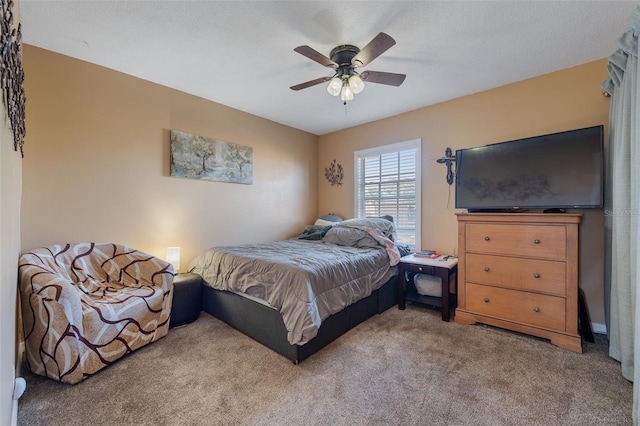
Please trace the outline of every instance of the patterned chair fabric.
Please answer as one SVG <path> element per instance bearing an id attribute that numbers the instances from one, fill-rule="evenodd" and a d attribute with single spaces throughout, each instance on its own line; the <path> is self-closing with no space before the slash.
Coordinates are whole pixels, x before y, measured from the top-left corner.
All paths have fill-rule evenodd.
<path id="1" fill-rule="evenodd" d="M 27 363 L 31 371 L 40 375 L 71 384 L 79 382 L 127 354 L 166 335 L 168 331 L 173 294 L 173 268 L 169 263 L 137 250 L 117 244 L 97 243 L 80 243 L 37 248 L 20 256 L 19 269 L 23 322 L 25 334 Z"/>

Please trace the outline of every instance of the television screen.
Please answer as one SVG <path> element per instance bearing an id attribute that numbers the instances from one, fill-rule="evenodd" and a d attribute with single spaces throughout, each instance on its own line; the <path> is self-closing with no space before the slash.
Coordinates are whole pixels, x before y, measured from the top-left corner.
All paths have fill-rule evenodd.
<path id="1" fill-rule="evenodd" d="M 471 148 L 456 150 L 456 207 L 476 211 L 502 211 L 557 208 L 597 208 L 603 206 L 603 125 Z"/>

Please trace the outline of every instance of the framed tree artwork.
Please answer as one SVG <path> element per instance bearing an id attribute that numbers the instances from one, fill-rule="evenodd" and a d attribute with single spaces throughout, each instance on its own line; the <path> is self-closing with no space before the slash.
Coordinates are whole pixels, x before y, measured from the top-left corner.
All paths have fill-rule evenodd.
<path id="1" fill-rule="evenodd" d="M 253 151 L 251 147 L 174 130 L 171 130 L 171 176 L 196 179 L 245 184 L 253 184 Z"/>

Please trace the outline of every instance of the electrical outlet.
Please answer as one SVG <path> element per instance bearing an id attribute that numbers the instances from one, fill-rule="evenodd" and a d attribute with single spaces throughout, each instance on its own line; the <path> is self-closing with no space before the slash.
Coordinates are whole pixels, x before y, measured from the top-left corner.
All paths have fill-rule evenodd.
<path id="1" fill-rule="evenodd" d="M 456 249 L 455 246 L 452 250 L 453 256 L 456 256 Z"/>

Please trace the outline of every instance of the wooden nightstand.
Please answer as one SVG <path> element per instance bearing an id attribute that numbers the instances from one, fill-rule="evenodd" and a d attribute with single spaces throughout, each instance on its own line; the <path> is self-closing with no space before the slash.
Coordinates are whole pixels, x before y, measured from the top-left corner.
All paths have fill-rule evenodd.
<path id="1" fill-rule="evenodd" d="M 449 322 L 452 311 L 455 307 L 457 299 L 457 267 L 458 259 L 451 257 L 443 261 L 444 255 L 434 259 L 421 257 L 411 254 L 401 258 L 399 263 L 398 286 L 398 307 L 401 311 L 405 309 L 405 301 L 408 300 L 415 303 L 437 307 L 441 308 L 442 320 Z M 417 273 L 437 276 L 441 279 L 442 287 L 441 297 L 435 297 L 418 294 L 411 279 Z M 453 285 L 450 284 L 452 279 L 454 279 Z M 453 292 L 450 291 L 453 286 Z"/>

